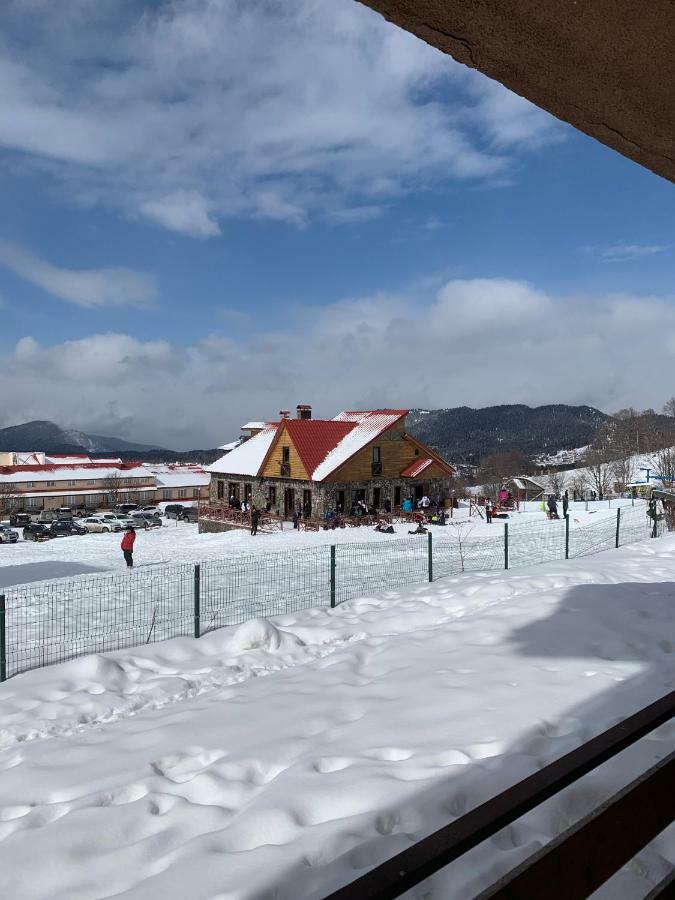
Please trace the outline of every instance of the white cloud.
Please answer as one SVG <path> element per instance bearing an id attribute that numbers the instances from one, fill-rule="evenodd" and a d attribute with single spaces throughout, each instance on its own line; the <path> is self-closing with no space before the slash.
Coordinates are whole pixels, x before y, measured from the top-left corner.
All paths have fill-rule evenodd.
<path id="1" fill-rule="evenodd" d="M 156 297 L 156 284 L 154 278 L 147 274 L 124 268 L 108 268 L 81 270 L 59 268 L 44 261 L 28 251 L 8 242 L 0 241 L 0 266 L 4 266 L 18 276 L 55 297 L 85 308 L 98 308 L 106 306 L 135 306 L 144 307 L 150 305 Z"/>
<path id="2" fill-rule="evenodd" d="M 219 220 L 241 216 L 263 217 L 302 225 L 315 215 L 345 222 L 351 210 L 372 210 L 400 194 L 454 179 L 503 179 L 511 167 L 513 154 L 557 138 L 563 132 L 551 117 L 392 25 L 357 2 L 297 0 L 290 4 L 237 0 L 166 0 L 162 3 L 103 2 L 58 4 L 9 0 L 0 12 L 0 145 L 48 171 L 79 201 L 104 203 L 174 230 L 203 238 L 219 233 Z"/>
<path id="3" fill-rule="evenodd" d="M 664 245 L 657 245 L 618 243 L 606 247 L 590 246 L 582 248 L 585 253 L 589 255 L 595 256 L 604 262 L 623 262 L 647 257 L 666 252 L 669 248 Z"/>
<path id="4" fill-rule="evenodd" d="M 672 297 L 609 295 L 597 297 L 551 295 L 525 283 L 503 279 L 452 280 L 433 293 L 378 294 L 296 312 L 302 330 L 289 321 L 288 330 L 274 334 L 254 333 L 242 341 L 214 334 L 184 348 L 162 340 L 144 341 L 122 334 L 101 334 L 47 348 L 28 336 L 19 341 L 13 353 L 0 362 L 3 425 L 35 418 L 52 418 L 68 426 L 179 448 L 214 446 L 236 435 L 243 420 L 270 416 L 301 401 L 314 404 L 317 415 L 332 416 L 342 408 L 385 406 L 479 406 L 503 403 L 584 403 L 608 410 L 629 406 L 658 408 L 669 394 L 675 358 L 675 305 Z"/>

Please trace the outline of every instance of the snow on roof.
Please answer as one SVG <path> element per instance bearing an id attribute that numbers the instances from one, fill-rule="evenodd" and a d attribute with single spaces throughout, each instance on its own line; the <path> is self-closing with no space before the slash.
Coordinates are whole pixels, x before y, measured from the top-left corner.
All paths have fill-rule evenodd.
<path id="1" fill-rule="evenodd" d="M 354 423 L 355 427 L 330 451 L 310 476 L 314 481 L 320 481 L 327 477 L 378 436 L 407 414 L 408 410 L 373 410 L 371 411 L 344 411 L 334 418 L 333 422 L 347 422 Z"/>
<path id="2" fill-rule="evenodd" d="M 220 446 L 221 447 L 216 448 L 226 452 L 230 452 L 240 445 L 243 439 L 239 438 L 238 439 Z"/>
<path id="3" fill-rule="evenodd" d="M 325 460 L 327 456 L 353 429 L 357 427 L 355 423 L 331 420 L 290 419 L 284 421 L 283 426 L 288 432 L 310 478 L 318 466 Z"/>
<path id="4" fill-rule="evenodd" d="M 408 478 L 415 478 L 432 464 L 433 460 L 429 458 L 420 458 L 414 460 L 408 467 L 401 472 L 401 477 Z"/>
<path id="5" fill-rule="evenodd" d="M 205 485 L 210 482 L 210 474 L 203 470 L 200 471 L 194 470 L 170 472 L 154 472 L 155 478 L 158 487 L 183 487 Z"/>
<path id="6" fill-rule="evenodd" d="M 241 430 L 246 430 L 263 429 L 267 426 L 265 422 L 250 422 L 241 426 Z"/>
<path id="7" fill-rule="evenodd" d="M 152 477 L 152 473 L 140 466 L 116 465 L 112 466 L 91 464 L 73 465 L 59 465 L 52 464 L 41 466 L 26 466 L 0 467 L 0 483 L 14 483 L 79 480 L 98 480 L 112 477 L 129 478 L 145 478 Z"/>
<path id="8" fill-rule="evenodd" d="M 209 466 L 206 467 L 206 471 L 224 474 L 256 476 L 276 434 L 279 423 L 266 423 L 260 432 L 241 444 Z"/>

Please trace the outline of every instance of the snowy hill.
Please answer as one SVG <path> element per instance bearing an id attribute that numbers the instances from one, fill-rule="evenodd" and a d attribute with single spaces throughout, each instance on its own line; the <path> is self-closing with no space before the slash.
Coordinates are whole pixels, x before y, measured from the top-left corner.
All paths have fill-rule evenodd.
<path id="1" fill-rule="evenodd" d="M 87 434 L 81 431 L 64 429 L 51 421 L 37 420 L 20 425 L 0 429 L 0 451 L 30 452 L 39 450 L 54 453 L 63 453 L 84 452 L 91 453 L 117 451 L 148 451 L 156 448 L 147 445 L 137 444 L 113 437 Z"/>

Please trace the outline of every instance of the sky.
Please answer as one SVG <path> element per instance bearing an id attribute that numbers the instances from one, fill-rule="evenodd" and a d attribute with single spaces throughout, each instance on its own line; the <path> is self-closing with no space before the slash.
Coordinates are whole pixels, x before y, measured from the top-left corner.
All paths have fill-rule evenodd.
<path id="1" fill-rule="evenodd" d="M 658 408 L 675 393 L 674 187 L 387 22 L 353 0 L 63 0 L 2 0 L 0 24 L 0 427 L 40 418 L 82 430 L 180 449 L 217 446 L 236 437 L 244 421 L 274 418 L 279 409 L 310 402 L 316 416 L 331 417 L 344 408 L 484 406 L 505 403 L 584 403 L 610 412 L 625 406 Z"/>

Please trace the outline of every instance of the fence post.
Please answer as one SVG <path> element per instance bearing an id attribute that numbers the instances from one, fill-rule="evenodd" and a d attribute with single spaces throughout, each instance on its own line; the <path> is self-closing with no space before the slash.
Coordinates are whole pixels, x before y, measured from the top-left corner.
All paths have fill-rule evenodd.
<path id="1" fill-rule="evenodd" d="M 195 564 L 194 569 L 194 638 L 200 638 L 200 564 Z"/>
<path id="2" fill-rule="evenodd" d="M 335 608 L 336 602 L 336 546 L 331 544 L 330 549 L 330 604 L 331 608 Z"/>
<path id="3" fill-rule="evenodd" d="M 433 551 L 432 534 L 430 530 L 428 533 L 428 578 L 429 582 L 433 582 Z"/>
<path id="4" fill-rule="evenodd" d="M 504 523 L 504 567 L 507 571 L 509 567 L 509 553 L 508 530 L 508 523 Z"/>
<path id="5" fill-rule="evenodd" d="M 616 534 L 615 546 L 617 549 L 620 545 L 620 517 L 621 511 L 620 506 L 617 510 Z"/>
<path id="6" fill-rule="evenodd" d="M 585 510 L 587 513 L 588 509 L 588 501 L 586 498 L 585 503 Z"/>
<path id="7" fill-rule="evenodd" d="M 0 594 L 0 682 L 4 682 L 7 676 L 6 667 L 6 624 L 5 620 L 6 610 L 6 599 L 4 594 Z"/>
<path id="8" fill-rule="evenodd" d="M 565 559 L 569 559 L 569 534 L 570 530 L 569 521 L 569 513 L 567 513 L 565 517 Z"/>

